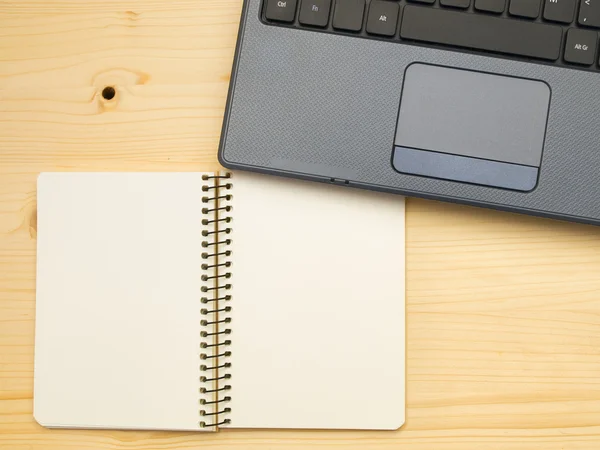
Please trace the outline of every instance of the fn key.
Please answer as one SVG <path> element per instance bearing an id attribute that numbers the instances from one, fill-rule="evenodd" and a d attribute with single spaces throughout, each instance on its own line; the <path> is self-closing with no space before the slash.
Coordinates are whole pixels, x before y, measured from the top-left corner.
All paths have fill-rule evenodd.
<path id="1" fill-rule="evenodd" d="M 366 28 L 366 31 L 371 34 L 385 36 L 395 36 L 399 13 L 399 5 L 394 2 L 379 0 L 372 0 L 370 4 Z"/>

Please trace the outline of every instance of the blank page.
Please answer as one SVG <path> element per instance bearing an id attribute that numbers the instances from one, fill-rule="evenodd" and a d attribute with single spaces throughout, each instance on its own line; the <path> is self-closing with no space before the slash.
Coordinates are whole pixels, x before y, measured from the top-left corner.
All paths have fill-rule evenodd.
<path id="1" fill-rule="evenodd" d="M 39 219 L 35 364 L 34 416 L 41 425 L 52 427 L 117 428 L 199 430 L 199 370 L 200 336 L 201 218 L 202 177 L 196 173 L 135 174 L 95 173 L 47 173 L 40 176 L 38 183 L 38 215 Z"/>
<path id="2" fill-rule="evenodd" d="M 232 243 L 232 289 L 231 379 L 226 382 L 233 387 L 227 394 L 232 399 L 226 406 L 231 408 L 229 428 L 306 428 L 395 429 L 403 425 L 405 414 L 405 210 L 403 197 L 314 183 L 236 172 L 233 178 Z"/>

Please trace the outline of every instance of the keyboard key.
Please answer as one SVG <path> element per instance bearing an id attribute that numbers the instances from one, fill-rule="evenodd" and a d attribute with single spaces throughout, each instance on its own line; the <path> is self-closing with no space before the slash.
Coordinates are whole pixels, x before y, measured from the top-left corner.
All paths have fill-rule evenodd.
<path id="1" fill-rule="evenodd" d="M 533 19 L 538 17 L 540 10 L 541 0 L 510 0 L 509 12 L 511 15 Z"/>
<path id="2" fill-rule="evenodd" d="M 588 66 L 594 63 L 598 38 L 598 33 L 590 30 L 576 29 L 572 28 L 568 30 L 564 57 L 567 62 L 575 64 L 587 65 Z"/>
<path id="3" fill-rule="evenodd" d="M 505 6 L 506 0 L 475 0 L 475 9 L 488 12 L 496 13 L 500 14 L 504 12 L 506 5 Z"/>
<path id="4" fill-rule="evenodd" d="M 411 2 L 422 3 L 432 4 L 436 1 L 434 0 L 407 0 Z"/>
<path id="5" fill-rule="evenodd" d="M 327 26 L 329 19 L 329 15 L 331 4 L 331 0 L 302 0 L 299 16 L 299 22 L 303 25 L 322 27 Z"/>
<path id="6" fill-rule="evenodd" d="M 543 15 L 544 19 L 551 21 L 563 23 L 569 23 L 573 22 L 576 3 L 576 0 L 545 0 L 544 12 Z"/>
<path id="7" fill-rule="evenodd" d="M 450 10 L 429 8 L 407 5 L 404 10 L 400 34 L 401 38 L 496 52 L 505 53 L 547 60 L 555 61 L 559 58 L 562 36 L 562 28 L 555 25 L 512 20 L 479 14 L 471 14 Z"/>
<path id="8" fill-rule="evenodd" d="M 360 31 L 362 27 L 365 5 L 365 0 L 336 0 L 336 3 L 333 20 L 333 27 L 337 29 L 351 31 Z"/>
<path id="9" fill-rule="evenodd" d="M 470 5 L 470 0 L 440 0 L 441 5 L 446 6 L 460 8 L 468 8 Z"/>
<path id="10" fill-rule="evenodd" d="M 296 8 L 297 0 L 267 0 L 266 8 L 265 13 L 265 17 L 269 20 L 284 22 L 293 22 L 295 17 Z"/>
<path id="11" fill-rule="evenodd" d="M 578 19 L 578 23 L 585 26 L 600 28 L 600 0 L 580 0 L 580 9 Z"/>
<path id="12" fill-rule="evenodd" d="M 388 1 L 378 0 L 372 0 L 370 4 L 366 28 L 366 31 L 371 34 L 386 36 L 395 36 L 398 21 L 400 7 L 397 3 Z"/>

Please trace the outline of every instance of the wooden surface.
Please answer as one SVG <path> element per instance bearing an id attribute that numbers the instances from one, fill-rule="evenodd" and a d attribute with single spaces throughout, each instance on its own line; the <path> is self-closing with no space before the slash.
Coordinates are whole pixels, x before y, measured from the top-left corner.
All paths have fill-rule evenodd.
<path id="1" fill-rule="evenodd" d="M 274 449 L 325 448 L 431 450 L 509 449 L 514 450 L 600 449 L 600 228 L 557 222 L 419 200 L 408 201 L 408 347 L 407 424 L 398 432 L 272 431 L 226 431 L 216 434 L 100 431 L 48 431 L 37 425 L 32 417 L 33 342 L 35 297 L 36 177 L 39 172 L 61 170 L 199 171 L 215 169 L 217 147 L 242 0 L 0 0 L 0 449 L 10 449 Z M 116 86 L 118 96 L 109 103 L 99 93 L 106 86 Z M 357 387 L 357 395 L 370 395 L 367 386 L 377 378 Z"/>

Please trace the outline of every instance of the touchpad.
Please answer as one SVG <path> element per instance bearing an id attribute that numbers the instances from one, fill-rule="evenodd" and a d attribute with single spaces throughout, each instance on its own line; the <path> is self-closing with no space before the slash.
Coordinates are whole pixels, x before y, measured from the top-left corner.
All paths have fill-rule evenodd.
<path id="1" fill-rule="evenodd" d="M 398 172 L 529 192 L 536 186 L 542 155 L 551 93 L 547 84 L 539 81 L 416 63 L 409 66 L 405 74 L 394 148 L 393 165 Z"/>

